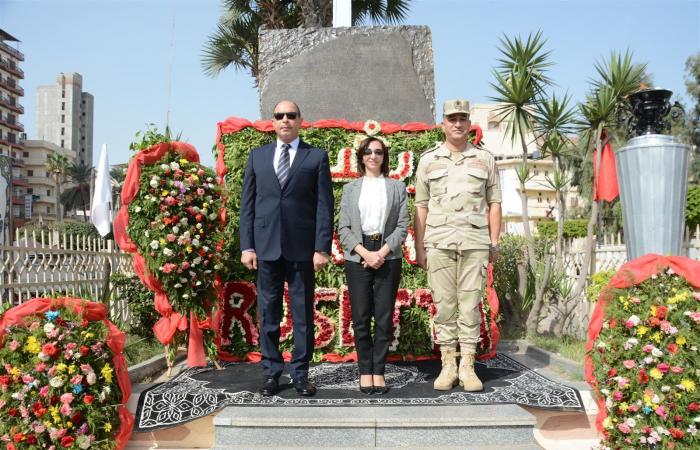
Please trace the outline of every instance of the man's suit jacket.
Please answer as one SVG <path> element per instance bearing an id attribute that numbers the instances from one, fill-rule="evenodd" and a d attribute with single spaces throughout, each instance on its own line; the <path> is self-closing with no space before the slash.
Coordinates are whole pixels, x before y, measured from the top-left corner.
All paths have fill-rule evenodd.
<path id="1" fill-rule="evenodd" d="M 259 260 L 274 261 L 282 257 L 289 261 L 311 261 L 315 251 L 330 253 L 333 228 L 333 199 L 328 154 L 324 151 L 300 141 L 285 186 L 280 186 L 273 164 L 276 141 L 250 151 L 244 177 L 240 211 L 240 250 L 254 249 Z"/>
<path id="2" fill-rule="evenodd" d="M 402 244 L 406 237 L 409 220 L 408 219 L 406 185 L 402 182 L 385 176 L 387 201 L 386 206 L 386 216 L 381 245 L 386 243 L 391 251 L 385 259 L 398 259 L 402 257 Z M 357 245 L 362 243 L 362 235 L 361 218 L 358 203 L 364 178 L 363 177 L 344 185 L 340 212 L 338 233 L 341 244 L 345 250 L 344 259 L 360 263 L 362 258 L 353 250 Z"/>

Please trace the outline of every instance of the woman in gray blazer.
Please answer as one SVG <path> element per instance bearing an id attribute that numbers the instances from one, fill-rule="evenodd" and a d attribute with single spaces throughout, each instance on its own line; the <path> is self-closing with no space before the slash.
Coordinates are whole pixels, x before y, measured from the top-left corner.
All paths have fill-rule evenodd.
<path id="1" fill-rule="evenodd" d="M 360 391 L 367 394 L 389 392 L 383 375 L 392 333 L 392 319 L 396 296 L 401 274 L 402 256 L 402 244 L 407 234 L 408 220 L 406 187 L 403 182 L 389 178 L 389 158 L 388 151 L 383 141 L 375 137 L 369 137 L 361 143 L 356 153 L 358 168 L 363 177 L 345 185 L 342 196 L 338 230 L 341 244 L 345 251 L 345 270 L 351 306 L 355 343 L 358 359 Z M 371 321 L 374 315 L 374 337 L 370 335 Z"/>

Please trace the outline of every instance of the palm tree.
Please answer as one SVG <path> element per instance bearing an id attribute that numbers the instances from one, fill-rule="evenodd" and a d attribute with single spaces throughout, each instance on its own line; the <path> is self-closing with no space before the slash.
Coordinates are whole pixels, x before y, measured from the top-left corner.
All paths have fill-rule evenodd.
<path id="1" fill-rule="evenodd" d="M 89 200 L 91 180 L 92 180 L 93 167 L 81 163 L 77 165 L 73 164 L 68 167 L 67 172 L 68 179 L 76 185 L 69 188 L 61 194 L 61 202 L 66 210 L 82 208 L 83 212 L 84 221 L 88 221 Z"/>
<path id="2" fill-rule="evenodd" d="M 535 297 L 527 322 L 528 333 L 535 334 L 543 304 L 544 292 L 548 282 L 550 271 L 548 255 L 543 263 L 537 260 L 529 221 L 526 186 L 529 177 L 527 137 L 534 134 L 538 108 L 544 100 L 544 89 L 552 83 L 545 73 L 552 64 L 549 60 L 550 52 L 544 50 L 545 41 L 540 30 L 534 35 L 530 34 L 525 41 L 519 35 L 512 40 L 505 35 L 501 40 L 501 57 L 493 73 L 496 81 L 491 84 L 498 94 L 490 98 L 499 104 L 495 110 L 501 122 L 506 121 L 506 132 L 514 143 L 519 140 L 522 148 L 522 164 L 516 171 L 520 182 L 520 193 L 522 209 L 522 221 L 526 242 L 527 260 L 531 269 L 535 272 Z"/>
<path id="3" fill-rule="evenodd" d="M 110 169 L 110 181 L 112 196 L 112 204 L 115 214 L 120 205 L 120 199 L 122 187 L 123 187 L 126 175 L 126 167 L 114 167 Z"/>
<path id="4" fill-rule="evenodd" d="M 584 147 L 584 161 L 590 158 L 590 149 L 594 148 L 596 152 L 596 169 L 599 170 L 603 147 L 611 137 L 612 132 L 603 140 L 603 131 L 607 128 L 618 129 L 622 127 L 628 112 L 626 108 L 626 97 L 639 89 L 645 76 L 646 64 L 632 64 L 632 54 L 629 50 L 623 55 L 613 51 L 607 61 L 596 63 L 595 67 L 600 79 L 591 81 L 592 90 L 585 103 L 578 104 L 582 118 L 580 125 L 581 134 Z M 582 293 L 586 283 L 591 263 L 593 244 L 593 234 L 601 202 L 592 199 L 590 218 L 587 229 L 586 246 L 581 272 L 573 291 L 572 295 L 577 297 Z M 593 179 L 598 180 L 598 174 L 594 173 Z"/>
<path id="5" fill-rule="evenodd" d="M 224 13 L 220 19 L 215 32 L 209 36 L 203 51 L 202 66 L 206 75 L 215 76 L 230 66 L 237 70 L 250 72 L 258 85 L 259 66 L 258 29 L 263 26 L 269 29 L 332 26 L 332 0 L 224 0 Z M 410 0 L 353 0 L 352 20 L 353 26 L 365 23 L 398 23 L 406 17 Z"/>
<path id="6" fill-rule="evenodd" d="M 69 165 L 69 161 L 67 157 L 59 153 L 53 152 L 47 159 L 46 167 L 48 172 L 54 181 L 56 189 L 56 219 L 59 224 L 62 223 L 62 216 L 60 206 L 61 186 L 65 181 L 66 172 Z"/>

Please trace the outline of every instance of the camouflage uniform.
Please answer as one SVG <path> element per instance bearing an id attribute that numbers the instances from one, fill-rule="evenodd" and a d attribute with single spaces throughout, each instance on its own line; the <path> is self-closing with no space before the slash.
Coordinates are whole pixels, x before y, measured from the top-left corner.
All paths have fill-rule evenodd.
<path id="1" fill-rule="evenodd" d="M 475 353 L 480 336 L 480 316 L 478 307 L 483 293 L 490 241 L 487 217 L 487 208 L 490 203 L 501 203 L 501 197 L 498 170 L 490 152 L 469 145 L 462 153 L 453 153 L 442 143 L 423 153 L 417 167 L 415 205 L 428 208 L 424 240 L 427 256 L 428 280 L 433 292 L 436 314 L 434 321 L 438 345 L 456 348 L 458 341 L 463 352 Z"/>

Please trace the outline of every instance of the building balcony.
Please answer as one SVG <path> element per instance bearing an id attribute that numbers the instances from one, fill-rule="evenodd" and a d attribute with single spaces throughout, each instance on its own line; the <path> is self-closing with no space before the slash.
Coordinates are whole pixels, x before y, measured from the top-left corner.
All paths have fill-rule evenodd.
<path id="1" fill-rule="evenodd" d="M 4 125 L 17 131 L 22 132 L 24 131 L 24 127 L 22 123 L 14 121 L 8 121 L 10 120 L 0 118 L 0 125 Z"/>
<path id="2" fill-rule="evenodd" d="M 19 141 L 19 142 L 9 140 L 5 138 L 0 137 L 0 145 L 5 145 L 15 149 L 23 149 L 24 145 L 23 141 Z"/>
<path id="3" fill-rule="evenodd" d="M 0 42 L 0 50 L 2 50 L 14 57 L 16 59 L 20 61 L 24 61 L 24 57 L 23 53 L 22 53 L 16 49 L 8 45 L 3 42 Z"/>
<path id="4" fill-rule="evenodd" d="M 13 196 L 12 201 L 13 205 L 25 205 L 25 200 L 24 196 Z"/>
<path id="5" fill-rule="evenodd" d="M 12 182 L 14 186 L 21 187 L 31 187 L 31 186 L 27 179 L 22 177 L 23 178 L 13 178 Z"/>
<path id="6" fill-rule="evenodd" d="M 4 99 L 0 95 L 0 105 L 8 108 L 18 113 L 19 114 L 24 114 L 24 108 L 23 106 L 16 103 L 12 103 Z"/>
<path id="7" fill-rule="evenodd" d="M 16 76 L 16 77 L 20 79 L 24 79 L 24 71 L 15 65 L 9 63 L 5 61 L 0 61 L 0 67 Z"/>
<path id="8" fill-rule="evenodd" d="M 24 96 L 24 89 L 19 86 L 15 83 L 11 82 L 8 82 L 5 78 L 4 80 L 0 80 L 0 86 L 1 86 L 11 91 L 17 95 L 20 96 Z"/>

